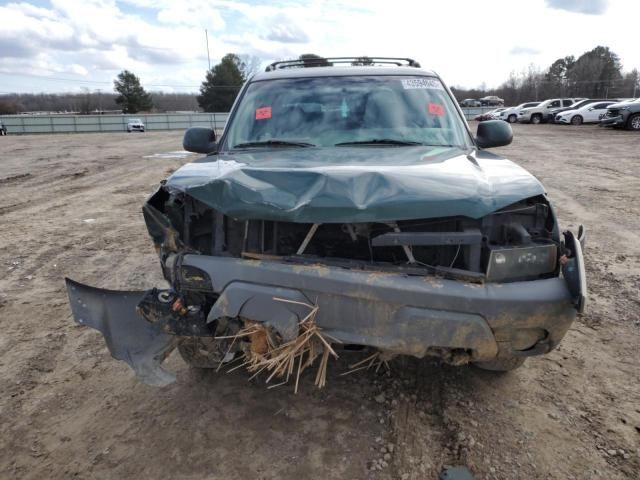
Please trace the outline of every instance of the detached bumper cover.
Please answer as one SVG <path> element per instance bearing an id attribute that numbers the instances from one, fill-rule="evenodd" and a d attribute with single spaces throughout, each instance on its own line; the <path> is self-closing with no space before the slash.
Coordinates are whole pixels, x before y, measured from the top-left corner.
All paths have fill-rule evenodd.
<path id="1" fill-rule="evenodd" d="M 101 332 L 113 357 L 127 363 L 135 372 L 138 378 L 144 383 L 155 386 L 162 386 L 175 382 L 175 376 L 161 367 L 161 363 L 176 346 L 176 337 L 164 333 L 162 324 L 149 322 L 137 314 L 136 307 L 146 292 L 139 291 L 116 291 L 94 288 L 66 278 L 66 285 L 73 317 L 77 323 L 91 327 Z"/>

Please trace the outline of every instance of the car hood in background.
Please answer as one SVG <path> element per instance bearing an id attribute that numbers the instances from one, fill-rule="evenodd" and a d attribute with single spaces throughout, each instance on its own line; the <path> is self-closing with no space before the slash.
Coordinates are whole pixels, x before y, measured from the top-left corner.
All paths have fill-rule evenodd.
<path id="1" fill-rule="evenodd" d="M 621 102 L 609 105 L 605 108 L 610 109 L 616 109 L 624 107 L 634 103 L 638 103 L 640 102 L 632 101 L 623 101 L 625 102 Z"/>
<path id="2" fill-rule="evenodd" d="M 252 151 L 209 157 L 205 161 L 186 164 L 166 180 L 165 189 L 181 191 L 230 217 L 241 220 L 254 219 L 308 223 L 370 222 L 457 216 L 479 218 L 520 200 L 545 193 L 542 184 L 527 171 L 510 161 L 480 150 L 475 157 L 458 148 L 417 146 L 413 147 L 374 147 L 286 148 Z"/>

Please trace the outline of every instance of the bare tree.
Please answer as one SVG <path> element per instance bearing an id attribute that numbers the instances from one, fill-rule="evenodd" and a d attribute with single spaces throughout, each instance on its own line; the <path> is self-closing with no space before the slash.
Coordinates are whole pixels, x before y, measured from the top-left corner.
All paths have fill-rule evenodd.
<path id="1" fill-rule="evenodd" d="M 260 67 L 263 61 L 260 57 L 253 55 L 246 54 L 242 54 L 237 56 L 241 63 L 240 69 L 245 79 L 249 78 L 260 70 Z"/>

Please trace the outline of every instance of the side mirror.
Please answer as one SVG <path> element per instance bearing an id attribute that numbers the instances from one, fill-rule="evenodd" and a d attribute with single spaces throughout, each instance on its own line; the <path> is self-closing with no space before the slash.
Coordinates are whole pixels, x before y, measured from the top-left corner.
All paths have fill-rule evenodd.
<path id="1" fill-rule="evenodd" d="M 488 121 L 482 122 L 478 125 L 476 139 L 477 147 L 484 148 L 498 147 L 508 145 L 512 142 L 513 136 L 513 132 L 510 124 L 500 120 L 490 120 Z"/>
<path id="2" fill-rule="evenodd" d="M 196 153 L 207 154 L 217 151 L 216 135 L 213 129 L 205 127 L 192 127 L 187 129 L 184 135 L 183 142 L 183 148 L 188 151 Z"/>

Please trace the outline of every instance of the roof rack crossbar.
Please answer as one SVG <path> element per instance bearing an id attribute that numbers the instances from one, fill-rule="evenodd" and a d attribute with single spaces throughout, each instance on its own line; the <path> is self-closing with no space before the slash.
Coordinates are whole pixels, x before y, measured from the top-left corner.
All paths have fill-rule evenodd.
<path id="1" fill-rule="evenodd" d="M 366 59 L 371 64 L 387 64 L 399 66 L 406 66 L 420 68 L 420 64 L 411 58 L 389 57 L 377 57 L 359 56 L 357 57 L 330 57 L 312 58 L 285 60 L 274 62 L 265 68 L 267 72 L 277 70 L 275 69 L 298 68 L 320 66 L 331 66 L 336 63 L 343 64 L 351 64 L 355 62 L 361 62 Z"/>

